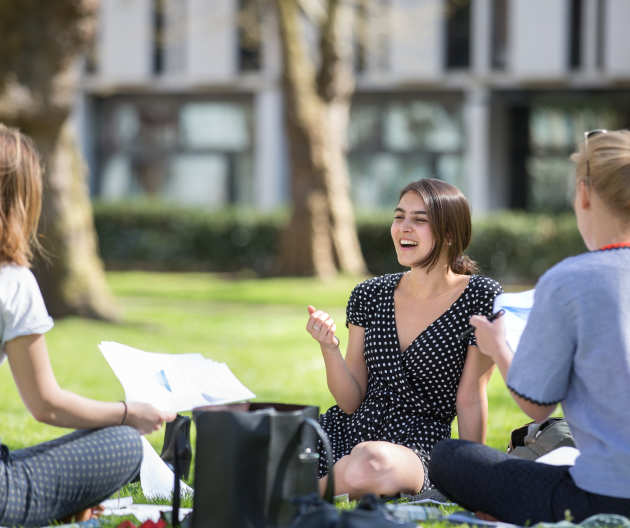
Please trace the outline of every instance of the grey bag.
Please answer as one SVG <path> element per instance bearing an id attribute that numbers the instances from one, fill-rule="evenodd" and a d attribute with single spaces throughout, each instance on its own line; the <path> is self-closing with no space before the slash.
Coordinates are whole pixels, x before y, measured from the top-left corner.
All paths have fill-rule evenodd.
<path id="1" fill-rule="evenodd" d="M 510 441 L 507 451 L 511 455 L 530 460 L 534 460 L 547 453 L 557 448 L 565 446 L 575 447 L 575 443 L 567 422 L 564 418 L 550 418 L 540 424 L 532 422 L 514 430 L 511 432 Z"/>

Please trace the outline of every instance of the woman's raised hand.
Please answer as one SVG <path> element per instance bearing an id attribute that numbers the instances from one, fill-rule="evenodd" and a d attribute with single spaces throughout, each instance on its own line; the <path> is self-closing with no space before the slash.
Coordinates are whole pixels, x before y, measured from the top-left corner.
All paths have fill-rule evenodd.
<path id="1" fill-rule="evenodd" d="M 159 430 L 163 423 L 173 421 L 177 417 L 175 413 L 160 411 L 150 404 L 142 402 L 127 402 L 127 416 L 124 423 L 138 430 L 143 435 Z"/>
<path id="2" fill-rule="evenodd" d="M 318 310 L 314 307 L 309 305 L 308 308 L 309 318 L 305 329 L 310 333 L 315 340 L 319 342 L 322 347 L 337 347 L 339 344 L 339 340 L 335 335 L 336 325 L 331 317 L 328 313 Z"/>
<path id="3" fill-rule="evenodd" d="M 490 357 L 496 362 L 503 346 L 500 346 L 505 343 L 505 331 L 503 318 L 499 317 L 493 321 L 489 321 L 485 316 L 479 315 L 473 315 L 470 319 L 470 324 L 475 328 L 475 332 L 478 348 L 482 353 Z"/>

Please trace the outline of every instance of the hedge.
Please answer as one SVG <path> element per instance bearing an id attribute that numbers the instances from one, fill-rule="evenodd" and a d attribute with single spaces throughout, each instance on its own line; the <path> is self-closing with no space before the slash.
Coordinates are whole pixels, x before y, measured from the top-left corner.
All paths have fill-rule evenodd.
<path id="1" fill-rule="evenodd" d="M 196 270 L 222 272 L 250 271 L 258 275 L 271 274 L 280 233 L 287 217 L 282 211 L 268 214 L 233 209 L 211 212 L 148 202 L 94 203 L 95 222 L 102 257 L 108 269 Z M 543 271 L 568 256 L 585 251 L 572 214 L 550 215 L 503 212 L 476 219 L 473 223 L 473 239 L 467 253 L 480 264 L 483 273 L 504 281 L 535 281 Z M 370 273 L 378 274 L 400 270 L 395 258 L 389 233 L 390 213 L 358 214 L 357 223 L 360 242 Z"/>

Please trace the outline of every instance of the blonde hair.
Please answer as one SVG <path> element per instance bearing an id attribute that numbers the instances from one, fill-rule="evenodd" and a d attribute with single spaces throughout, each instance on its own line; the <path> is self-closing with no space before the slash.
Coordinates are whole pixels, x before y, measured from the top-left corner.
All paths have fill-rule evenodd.
<path id="1" fill-rule="evenodd" d="M 39 249 L 36 234 L 41 211 L 42 189 L 42 170 L 38 153 L 31 139 L 13 128 L 8 127 L 0 123 L 0 264 L 13 264 L 29 266 L 33 255 L 33 248 Z"/>
<path id="2" fill-rule="evenodd" d="M 599 133 L 588 138 L 580 147 L 579 151 L 571 155 L 571 160 L 576 163 L 576 176 L 578 180 L 584 180 L 593 189 L 609 208 L 621 216 L 625 222 L 630 222 L 630 130 L 618 130 Z"/>

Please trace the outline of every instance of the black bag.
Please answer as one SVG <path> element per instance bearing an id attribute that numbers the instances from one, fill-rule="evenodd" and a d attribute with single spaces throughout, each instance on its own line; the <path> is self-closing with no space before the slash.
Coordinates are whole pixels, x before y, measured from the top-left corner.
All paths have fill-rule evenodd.
<path id="1" fill-rule="evenodd" d="M 180 481 L 183 476 L 188 474 L 192 455 L 190 443 L 190 427 L 191 421 L 189 417 L 177 414 L 176 419 L 167 424 L 161 457 L 167 464 L 171 465 L 174 475 L 174 482 L 172 502 L 171 522 L 173 527 L 176 528 L 180 526 L 179 515 L 181 496 Z"/>
<path id="2" fill-rule="evenodd" d="M 192 451 L 190 441 L 190 429 L 191 419 L 187 416 L 177 414 L 175 420 L 166 424 L 163 445 L 160 457 L 174 472 L 176 457 L 176 440 L 179 446 L 179 451 L 177 459 L 180 466 L 180 474 L 184 479 L 188 479 L 190 466 L 192 458 Z"/>
<path id="3" fill-rule="evenodd" d="M 568 446 L 575 447 L 575 443 L 567 422 L 564 418 L 552 417 L 539 424 L 531 422 L 512 431 L 510 437 L 510 443 L 506 452 L 518 457 L 530 460 L 534 460 L 543 455 L 559 447 Z"/>
<path id="4" fill-rule="evenodd" d="M 247 403 L 194 409 L 193 416 L 197 429 L 192 528 L 262 528 L 288 526 L 296 513 L 295 496 L 318 495 L 317 468 L 318 464 L 317 443 L 318 436 L 328 446 L 328 439 L 316 420 L 319 412 L 318 407 L 270 403 Z M 332 502 L 334 476 L 330 475 L 327 497 Z M 327 449 L 328 463 L 332 467 L 331 450 Z"/>

